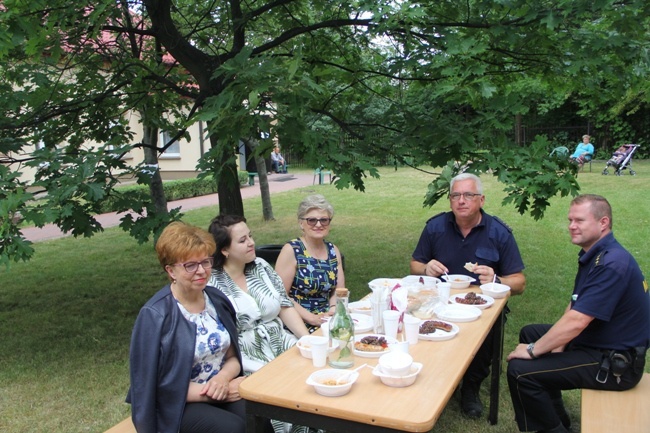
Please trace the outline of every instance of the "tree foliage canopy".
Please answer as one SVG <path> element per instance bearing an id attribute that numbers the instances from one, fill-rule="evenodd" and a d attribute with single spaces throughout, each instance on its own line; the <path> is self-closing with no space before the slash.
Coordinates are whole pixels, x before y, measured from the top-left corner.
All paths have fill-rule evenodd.
<path id="1" fill-rule="evenodd" d="M 586 108 L 609 118 L 647 102 L 649 7 L 646 1 L 579 0 L 429 1 L 233 1 L 226 2 L 171 0 L 113 1 L 3 0 L 0 18 L 0 154 L 4 155 L 0 169 L 0 262 L 27 259 L 33 253 L 10 216 L 18 212 L 35 225 L 53 222 L 76 235 L 91 235 L 101 229 L 92 216 L 99 202 L 114 191 L 119 171 L 133 171 L 144 184 L 150 180 L 141 167 L 129 168 L 115 155 L 146 143 L 134 143 L 124 113 L 151 109 L 153 125 L 180 131 L 199 119 L 207 122 L 211 148 L 197 165 L 201 171 L 218 179 L 221 212 L 243 212 L 233 150 L 240 139 L 258 139 L 261 131 L 270 133 L 257 150 L 266 153 L 275 139 L 302 152 L 313 166 L 326 165 L 341 175 L 336 186 L 363 189 L 363 177 L 378 175 L 374 167 L 379 157 L 418 167 L 443 167 L 434 176 L 424 204 L 428 206 L 445 195 L 450 178 L 460 170 L 495 173 L 508 191 L 507 202 L 539 219 L 552 195 L 576 193 L 575 169 L 564 161 L 548 158 L 549 144 L 540 138 L 531 147 L 516 147 L 511 136 L 514 117 L 538 105 L 552 104 L 578 94 Z M 34 185 L 48 192 L 47 199 L 37 204 L 17 175 L 23 165 L 42 167 Z M 132 218 L 123 225 L 141 240 L 162 225 L 142 223 L 135 232 Z M 125 209 L 134 208 L 145 222 L 156 216 L 143 204 L 124 197 Z M 27 146 L 42 140 L 46 147 L 36 153 L 24 153 Z M 176 125 L 165 124 L 164 112 L 175 112 Z"/>

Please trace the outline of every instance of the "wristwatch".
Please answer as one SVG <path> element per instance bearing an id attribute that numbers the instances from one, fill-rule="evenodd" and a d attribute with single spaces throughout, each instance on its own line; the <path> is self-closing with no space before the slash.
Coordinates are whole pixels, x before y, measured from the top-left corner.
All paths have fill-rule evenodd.
<path id="1" fill-rule="evenodd" d="M 535 359 L 537 358 L 534 353 L 535 342 L 530 342 L 532 343 L 528 344 L 527 349 L 526 349 L 531 359 Z"/>

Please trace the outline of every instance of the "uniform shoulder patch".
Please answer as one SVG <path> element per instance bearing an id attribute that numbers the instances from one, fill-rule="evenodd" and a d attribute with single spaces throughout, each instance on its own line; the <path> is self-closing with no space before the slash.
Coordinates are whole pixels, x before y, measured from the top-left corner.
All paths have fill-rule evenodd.
<path id="1" fill-rule="evenodd" d="M 427 223 L 441 216 L 446 214 L 446 212 L 442 211 L 444 212 L 440 212 L 440 213 L 433 216 L 427 220 Z"/>
<path id="2" fill-rule="evenodd" d="M 499 223 L 504 227 L 511 233 L 512 233 L 513 229 L 502 220 L 498 217 L 494 216 L 492 216 L 495 221 Z"/>

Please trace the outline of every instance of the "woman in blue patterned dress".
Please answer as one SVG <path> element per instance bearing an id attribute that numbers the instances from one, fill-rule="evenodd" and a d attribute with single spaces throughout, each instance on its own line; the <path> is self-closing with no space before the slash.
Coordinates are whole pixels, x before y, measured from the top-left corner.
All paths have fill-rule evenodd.
<path id="1" fill-rule="evenodd" d="M 329 231 L 334 212 L 332 205 L 320 194 L 307 196 L 300 204 L 298 208 L 298 223 L 303 235 L 284 244 L 276 262 L 276 271 L 280 276 L 289 295 L 293 300 L 297 311 L 312 333 L 329 316 L 334 314 L 336 303 L 335 288 L 340 287 L 345 287 L 345 279 L 341 261 L 341 254 L 335 245 L 325 240 Z"/>

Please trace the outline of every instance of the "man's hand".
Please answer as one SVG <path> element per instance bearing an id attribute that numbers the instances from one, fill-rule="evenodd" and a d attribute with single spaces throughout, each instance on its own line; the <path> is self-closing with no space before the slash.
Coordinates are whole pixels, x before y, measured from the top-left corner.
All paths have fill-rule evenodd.
<path id="1" fill-rule="evenodd" d="M 485 284 L 490 283 L 494 280 L 495 273 L 493 268 L 483 265 L 476 265 L 473 272 L 479 276 L 479 280 L 481 284 Z"/>
<path id="2" fill-rule="evenodd" d="M 527 344 L 518 344 L 514 350 L 507 356 L 506 360 L 509 361 L 513 359 L 532 359 L 527 350 Z"/>
<path id="3" fill-rule="evenodd" d="M 437 260 L 433 259 L 426 264 L 424 274 L 428 276 L 438 277 L 448 271 L 447 267 Z"/>

